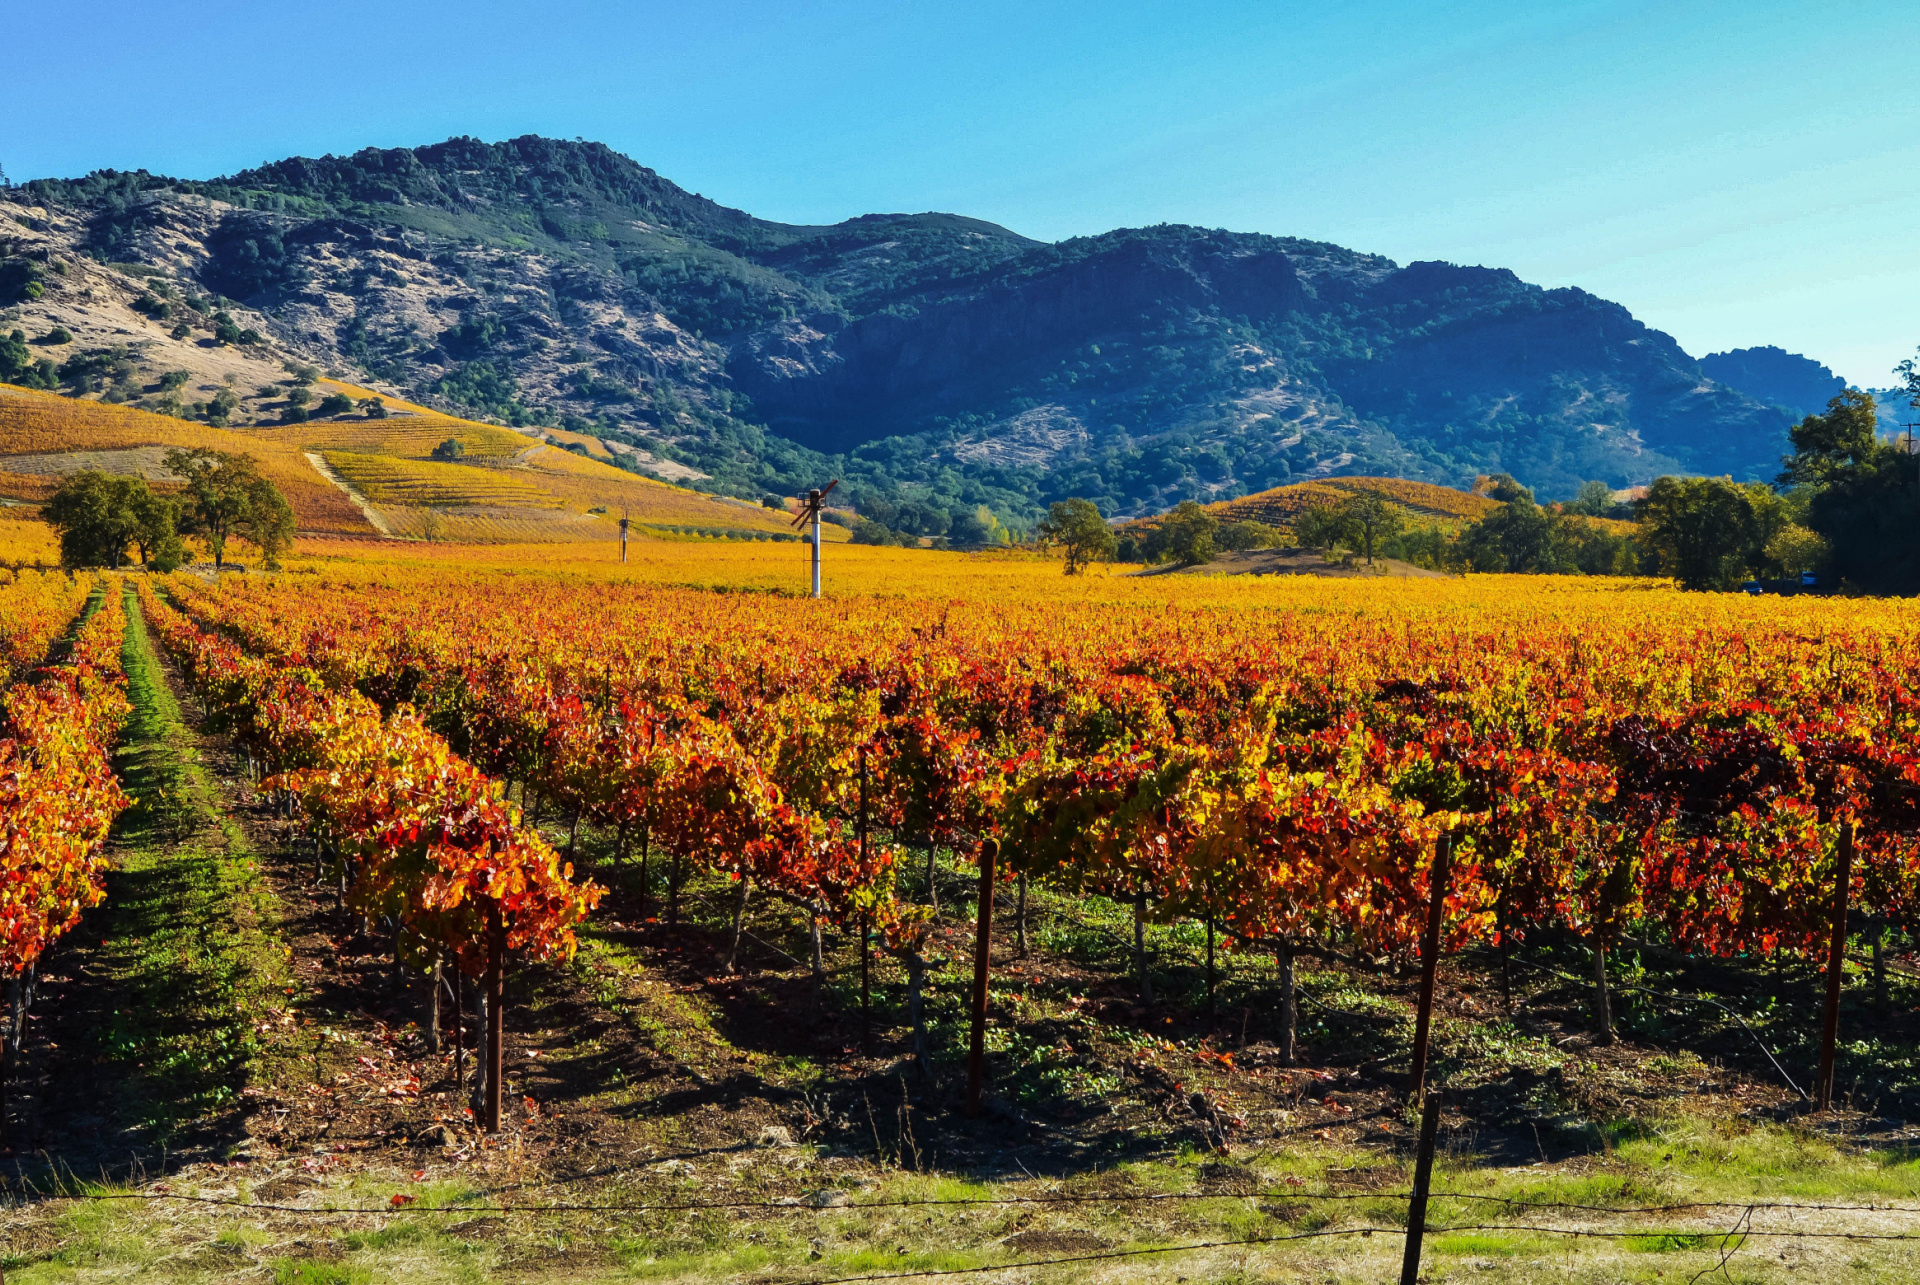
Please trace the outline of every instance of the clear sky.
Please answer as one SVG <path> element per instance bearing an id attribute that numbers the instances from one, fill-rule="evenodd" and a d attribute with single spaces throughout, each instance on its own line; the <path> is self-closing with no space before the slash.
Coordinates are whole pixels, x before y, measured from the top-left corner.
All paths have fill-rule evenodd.
<path id="1" fill-rule="evenodd" d="M 1768 342 L 1818 358 L 1863 386 L 1885 386 L 1892 364 L 1920 344 L 1920 67 L 1920 3 L 1877 0 L 1613 3 L 1132 3 L 676 0 L 414 3 L 403 0 L 107 0 L 11 8 L 0 164 L 15 181 L 116 167 L 206 178 L 284 156 L 534 133 L 602 140 L 686 187 L 767 218 L 816 224 L 874 211 L 954 210 L 1048 239 L 1162 221 L 1319 238 L 1394 257 L 1506 266 L 1543 285 L 1577 285 L 1622 303 L 1696 354 Z"/>

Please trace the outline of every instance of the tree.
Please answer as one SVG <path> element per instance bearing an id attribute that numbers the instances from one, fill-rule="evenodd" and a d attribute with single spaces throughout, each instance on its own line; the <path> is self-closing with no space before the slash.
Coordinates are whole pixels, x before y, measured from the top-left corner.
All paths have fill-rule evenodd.
<path id="1" fill-rule="evenodd" d="M 1873 461 L 1881 446 L 1877 434 L 1877 411 L 1872 395 L 1851 388 L 1830 400 L 1826 414 L 1807 417 L 1789 433 L 1796 454 L 1786 459 L 1780 481 L 1827 486 Z M 1912 378 L 1911 370 L 1902 371 Z"/>
<path id="2" fill-rule="evenodd" d="M 180 505 L 176 499 L 155 492 L 140 480 L 133 507 L 137 523 L 132 538 L 139 552 L 143 566 L 163 574 L 172 572 L 186 561 L 185 547 L 178 533 Z"/>
<path id="3" fill-rule="evenodd" d="M 1357 534 L 1366 555 L 1368 565 L 1372 565 L 1376 544 L 1397 535 L 1405 526 L 1405 510 L 1374 491 L 1363 491 L 1354 495 L 1341 506 Z"/>
<path id="4" fill-rule="evenodd" d="M 1909 593 L 1920 591 L 1920 461 L 1900 443 L 1880 441 L 1875 430 L 1877 416 L 1872 396 L 1850 389 L 1830 401 L 1824 415 L 1809 416 L 1791 431 L 1796 454 L 1786 460 L 1781 482 L 1802 482 L 1807 500 L 1800 523 L 1823 537 L 1829 551 L 1828 566 L 1836 578 L 1873 591 Z M 1909 397 L 1920 396 L 1920 368 L 1910 359 L 1897 368 Z"/>
<path id="5" fill-rule="evenodd" d="M 1510 503 L 1521 498 L 1531 503 L 1535 500 L 1532 490 L 1520 484 L 1509 474 L 1502 473 L 1491 475 L 1483 475 L 1477 478 L 1473 491 L 1477 494 L 1484 494 L 1501 503 Z"/>
<path id="6" fill-rule="evenodd" d="M 360 403 L 364 416 L 369 419 L 383 419 L 388 417 L 388 413 L 382 398 L 376 396 Z"/>
<path id="7" fill-rule="evenodd" d="M 205 410 L 207 421 L 214 426 L 225 427 L 229 424 L 232 412 L 240 406 L 240 397 L 230 388 L 220 388 L 206 405 Z"/>
<path id="8" fill-rule="evenodd" d="M 42 509 L 44 519 L 58 532 L 63 566 L 69 569 L 90 566 L 120 567 L 140 528 L 139 494 L 148 490 L 143 479 L 110 475 L 96 469 L 86 469 L 65 480 Z"/>
<path id="9" fill-rule="evenodd" d="M 1195 565 L 1212 561 L 1216 555 L 1214 538 L 1219 526 L 1219 521 L 1195 500 L 1181 502 L 1163 518 L 1145 542 L 1145 550 L 1149 558 L 1156 561 L 1163 557 L 1170 557 L 1181 565 Z"/>
<path id="10" fill-rule="evenodd" d="M 1344 505 L 1326 504 L 1315 504 L 1302 511 L 1293 524 L 1294 539 L 1302 546 L 1332 551 L 1339 547 L 1358 548 L 1360 535 Z"/>
<path id="11" fill-rule="evenodd" d="M 1470 525 L 1460 535 L 1459 548 L 1465 563 L 1475 571 L 1529 574 L 1564 574 L 1578 570 L 1565 521 L 1534 503 L 1530 491 L 1516 485 L 1510 488 L 1496 488 L 1495 493 L 1512 495 L 1503 505 Z"/>
<path id="12" fill-rule="evenodd" d="M 1092 501 L 1075 498 L 1051 503 L 1048 516 L 1036 529 L 1044 544 L 1062 546 L 1066 553 L 1065 574 L 1074 575 L 1090 562 L 1111 557 L 1116 547 L 1116 536 Z"/>
<path id="13" fill-rule="evenodd" d="M 248 539 L 260 549 L 267 568 L 278 568 L 278 556 L 290 546 L 295 530 L 294 516 L 282 493 L 260 474 L 254 457 L 199 448 L 190 450 L 170 449 L 164 457 L 164 467 L 187 482 L 187 500 L 183 513 L 183 528 L 203 537 L 218 569 L 223 565 L 226 542 L 237 535 Z"/>
<path id="14" fill-rule="evenodd" d="M 433 459 L 445 461 L 453 461 L 461 459 L 465 453 L 464 443 L 459 438 L 450 438 L 444 440 L 435 446 L 431 453 Z"/>
<path id="15" fill-rule="evenodd" d="M 1221 525 L 1215 537 L 1215 544 L 1222 549 L 1239 552 L 1271 547 L 1278 543 L 1278 533 L 1272 528 L 1260 522 L 1249 520 L 1242 520 Z"/>
<path id="16" fill-rule="evenodd" d="M 52 389 L 58 383 L 55 364 L 47 358 L 36 359 L 28 346 L 24 331 L 16 329 L 0 337 L 0 383 L 9 383 L 30 388 Z"/>
<path id="17" fill-rule="evenodd" d="M 333 393 L 322 399 L 317 406 L 314 413 L 321 416 L 335 416 L 350 413 L 356 408 L 352 398 L 343 393 Z"/>
<path id="18" fill-rule="evenodd" d="M 1796 577 L 1805 572 L 1817 570 L 1825 564 L 1829 553 L 1827 542 L 1818 534 L 1803 526 L 1791 523 L 1779 529 L 1765 544 L 1764 551 L 1768 558 L 1779 565 L 1787 576 Z"/>
<path id="19" fill-rule="evenodd" d="M 951 543 L 961 545 L 1000 545 L 1008 543 L 1008 533 L 992 510 L 987 505 L 979 505 L 971 512 L 963 512 L 953 520 L 948 532 L 948 538 Z"/>
<path id="20" fill-rule="evenodd" d="M 1672 577 L 1688 591 L 1724 590 L 1736 587 L 1749 568 L 1756 526 L 1755 507 L 1746 489 L 1725 479 L 1664 477 L 1657 479 L 1639 505 L 1640 542 L 1656 557 L 1661 572 Z"/>
<path id="21" fill-rule="evenodd" d="M 1615 507 L 1612 489 L 1603 481 L 1589 480 L 1580 487 L 1574 499 L 1563 507 L 1566 512 L 1583 514 L 1596 517 L 1611 516 Z"/>

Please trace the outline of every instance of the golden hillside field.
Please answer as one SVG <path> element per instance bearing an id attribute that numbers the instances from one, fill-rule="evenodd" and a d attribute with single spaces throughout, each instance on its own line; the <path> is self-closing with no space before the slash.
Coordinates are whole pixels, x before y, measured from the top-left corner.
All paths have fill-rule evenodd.
<path id="1" fill-rule="evenodd" d="M 1417 516 L 1454 522 L 1476 520 L 1499 505 L 1490 498 L 1435 485 L 1395 478 L 1345 477 L 1289 485 L 1205 507 L 1222 522 L 1251 520 L 1286 529 L 1308 507 L 1340 503 L 1358 492 L 1371 491 L 1403 506 Z"/>
<path id="2" fill-rule="evenodd" d="M 302 531 L 373 535 L 373 528 L 345 495 L 317 472 L 297 446 L 243 430 L 223 429 L 120 406 L 0 385 L 0 497 L 37 502 L 45 498 L 47 480 L 60 474 L 36 473 L 30 485 L 17 482 L 9 458 L 33 457 L 36 470 L 47 465 L 47 456 L 72 456 L 72 472 L 90 464 L 84 453 L 146 447 L 203 448 L 254 455 L 262 471 L 286 496 Z"/>
<path id="3" fill-rule="evenodd" d="M 157 462 L 164 447 L 199 447 L 250 454 L 287 496 L 302 532 L 376 536 L 381 533 L 344 490 L 322 474 L 314 460 L 325 461 L 374 509 L 385 529 L 400 538 L 495 542 L 617 540 L 619 517 L 631 519 L 637 537 L 677 531 L 729 532 L 755 539 L 792 532 L 787 517 L 752 503 L 710 496 L 628 472 L 507 428 L 457 418 L 391 398 L 384 399 L 397 413 L 381 421 L 357 416 L 260 429 L 224 429 L 125 407 L 0 385 L 0 497 L 30 504 L 42 502 L 62 477 L 87 466 L 146 476 L 164 486 L 168 480 Z M 450 437 L 459 438 L 467 453 L 458 463 L 431 460 L 432 449 Z M 320 384 L 363 398 L 373 391 L 324 379 Z M 598 439 L 566 433 L 596 455 L 608 454 Z M 444 509 L 430 531 L 416 510 L 424 507 Z M 826 539 L 845 542 L 846 530 L 828 526 Z"/>

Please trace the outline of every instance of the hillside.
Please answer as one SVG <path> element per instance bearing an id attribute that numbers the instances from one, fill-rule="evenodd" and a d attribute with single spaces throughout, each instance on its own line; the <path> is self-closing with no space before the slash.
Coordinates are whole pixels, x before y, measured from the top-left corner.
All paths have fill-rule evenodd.
<path id="1" fill-rule="evenodd" d="M 128 354 L 237 389 L 243 419 L 273 409 L 253 388 L 291 359 L 426 407 L 522 427 L 539 423 L 597 440 L 623 465 L 678 483 L 755 500 L 842 477 L 849 498 L 918 499 L 957 515 L 987 503 L 1015 525 L 1031 522 L 1051 499 L 1086 495 L 1117 516 L 1157 512 L 1182 499 L 1223 500 L 1332 476 L 1389 475 L 1458 487 L 1479 473 L 1508 472 L 1552 499 L 1595 477 L 1620 487 L 1673 469 L 1759 478 L 1776 470 L 1790 412 L 1713 379 L 1672 340 L 1613 304 L 1576 289 L 1542 290 L 1500 269 L 1395 261 L 1321 242 L 1166 225 L 1045 244 L 954 214 L 874 214 L 819 228 L 773 223 L 694 195 L 603 146 L 529 137 L 282 161 L 206 183 L 115 171 L 0 191 L 0 329 L 19 327 L 48 382 L 100 392 L 101 372 Z"/>
<path id="2" fill-rule="evenodd" d="M 145 478 L 166 488 L 176 484 L 161 462 L 168 447 L 204 448 L 250 454 L 288 499 L 303 533 L 496 542 L 614 540 L 623 513 L 643 535 L 697 533 L 759 539 L 793 539 L 786 516 L 746 502 L 698 493 L 632 474 L 521 432 L 465 421 L 400 402 L 387 420 L 343 417 L 269 428 L 222 428 L 127 406 L 0 385 L 0 499 L 31 506 L 45 500 L 63 477 L 88 467 Z M 452 437 L 467 448 L 458 461 L 435 460 L 432 450 Z M 321 380 L 321 391 L 363 391 Z"/>
<path id="3" fill-rule="evenodd" d="M 1376 491 L 1419 518 L 1456 522 L 1476 520 L 1499 506 L 1497 502 L 1483 495 L 1403 479 L 1363 477 L 1329 479 L 1323 482 L 1298 483 L 1206 506 L 1221 523 L 1249 520 L 1287 529 L 1300 514 L 1310 507 L 1340 503 L 1359 491 Z"/>

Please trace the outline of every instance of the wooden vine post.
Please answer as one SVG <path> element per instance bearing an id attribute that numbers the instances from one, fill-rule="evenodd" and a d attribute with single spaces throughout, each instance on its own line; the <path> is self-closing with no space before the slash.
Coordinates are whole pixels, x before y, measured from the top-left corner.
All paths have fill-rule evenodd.
<path id="1" fill-rule="evenodd" d="M 1441 1103 L 1438 1092 L 1426 1098 L 1419 1137 L 1413 1190 L 1411 1194 L 1401 1276 L 1401 1285 L 1417 1285 L 1430 1189 L 1433 1158 Z"/>
<path id="2" fill-rule="evenodd" d="M 1410 1096 L 1417 1102 L 1424 1098 L 1433 1002 L 1453 844 L 1452 836 L 1446 833 L 1436 841 L 1433 863 L 1430 875 L 1430 902 L 1421 947 L 1422 970 L 1418 1000 L 1417 1018 L 1409 1082 Z"/>
<path id="3" fill-rule="evenodd" d="M 980 865 L 979 899 L 975 949 L 975 962 L 966 1108 L 967 1117 L 978 1118 L 981 1114 L 985 1074 L 984 1057 L 984 1034 L 989 985 L 992 909 L 998 844 L 989 838 L 981 846 L 979 859 Z"/>
<path id="4" fill-rule="evenodd" d="M 488 950 L 485 980 L 487 1003 L 488 1040 L 487 1047 L 487 1089 L 485 1107 L 487 1133 L 499 1133 L 501 1126 L 503 1056 L 503 968 L 506 938 L 499 900 L 490 898 L 487 914 Z"/>
<path id="5" fill-rule="evenodd" d="M 1831 1108 L 1835 1085 L 1835 1060 L 1843 977 L 1854 839 L 1854 822 L 1850 816 L 1842 822 L 1838 841 L 1836 880 L 1827 966 L 1826 995 L 1819 1070 L 1815 1088 L 1816 1108 L 1823 1111 Z"/>
<path id="6" fill-rule="evenodd" d="M 862 1053 L 867 1056 L 871 1050 L 870 956 L 872 916 L 870 911 L 862 916 L 861 929 L 861 989 Z M 866 869 L 868 853 L 868 818 L 867 805 L 868 771 L 866 749 L 864 745 L 859 750 L 858 839 L 861 868 Z"/>

